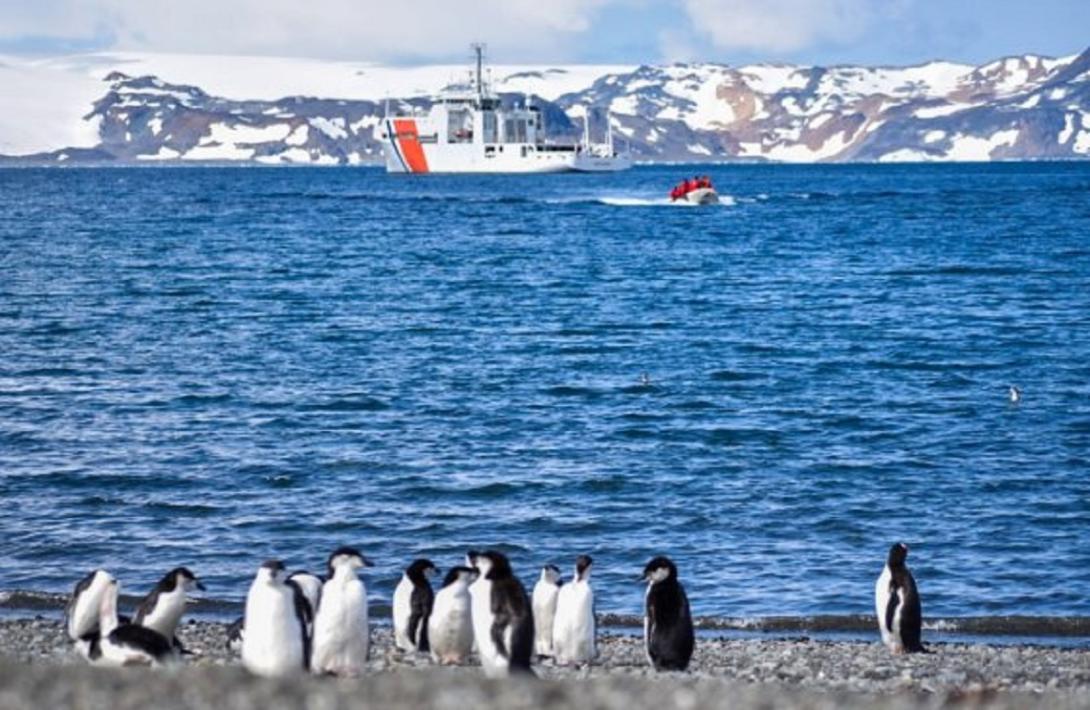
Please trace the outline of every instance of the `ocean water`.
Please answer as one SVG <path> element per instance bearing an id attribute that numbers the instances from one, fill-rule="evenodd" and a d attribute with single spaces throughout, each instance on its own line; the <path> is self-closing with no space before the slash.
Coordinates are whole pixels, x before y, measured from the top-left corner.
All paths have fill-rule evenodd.
<path id="1" fill-rule="evenodd" d="M 403 566 L 418 555 L 449 567 L 469 548 L 499 546 L 529 585 L 546 561 L 570 568 L 577 553 L 593 554 L 600 611 L 639 614 L 643 593 L 635 578 L 655 553 L 675 558 L 698 616 L 743 617 L 866 614 L 890 543 L 907 540 L 926 615 L 1090 617 L 1090 164 L 999 165 L 642 167 L 619 175 L 398 177 L 372 169 L 104 169 L 0 170 L 0 590 L 66 591 L 89 569 L 104 565 L 140 594 L 168 568 L 185 563 L 205 579 L 209 598 L 238 601 L 261 560 L 280 556 L 291 567 L 319 569 L 334 546 L 355 544 L 377 563 L 366 576 L 375 605 L 388 601 Z M 670 206 L 663 197 L 674 182 L 693 171 L 710 172 L 727 200 L 719 207 Z M 1007 399 L 1012 383 L 1025 393 L 1017 406 Z"/>

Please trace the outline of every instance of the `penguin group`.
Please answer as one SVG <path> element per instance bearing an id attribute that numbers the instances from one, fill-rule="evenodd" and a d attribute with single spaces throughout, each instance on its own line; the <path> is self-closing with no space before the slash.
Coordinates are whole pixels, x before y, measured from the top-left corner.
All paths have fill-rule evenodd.
<path id="1" fill-rule="evenodd" d="M 403 654 L 426 654 L 438 665 L 462 665 L 475 653 L 487 678 L 531 673 L 534 660 L 551 659 L 554 665 L 580 667 L 592 664 L 597 656 L 596 612 L 591 577 L 593 561 L 589 555 L 577 556 L 568 582 L 555 564 L 544 565 L 530 596 L 503 552 L 470 550 L 462 563 L 450 568 L 437 592 L 430 582 L 442 572 L 430 559 L 416 559 L 405 568 L 393 595 L 392 616 L 395 647 Z M 282 676 L 302 672 L 349 677 L 363 674 L 371 650 L 367 587 L 359 572 L 374 564 L 354 547 L 339 547 L 328 556 L 323 578 L 302 570 L 288 574 L 282 560 L 268 560 L 259 566 L 247 592 L 244 616 L 228 628 L 228 647 L 238 652 L 245 668 L 261 676 Z M 66 609 L 66 631 L 81 655 L 94 665 L 170 665 L 187 652 L 175 635 L 190 593 L 205 588 L 190 570 L 182 566 L 167 573 L 139 604 L 132 619 L 118 615 L 119 581 L 103 569 L 95 570 L 77 583 Z M 637 580 L 644 585 L 643 641 L 647 663 L 657 671 L 686 671 L 694 654 L 695 632 L 689 601 L 674 561 L 659 555 L 648 562 Z M 915 581 L 906 564 L 908 545 L 894 543 L 875 586 L 875 609 L 882 641 L 893 654 L 927 652 L 921 641 L 921 604 Z"/>
<path id="2" fill-rule="evenodd" d="M 120 666 L 163 666 L 174 662 L 186 651 L 176 636 L 176 629 L 186 606 L 188 593 L 194 590 L 204 590 L 203 586 L 193 573 L 185 567 L 179 567 L 167 573 L 139 603 L 134 617 L 130 618 L 117 614 L 121 582 L 104 569 L 94 570 L 77 583 L 65 611 L 65 625 L 68 636 L 82 656 L 95 665 Z"/>

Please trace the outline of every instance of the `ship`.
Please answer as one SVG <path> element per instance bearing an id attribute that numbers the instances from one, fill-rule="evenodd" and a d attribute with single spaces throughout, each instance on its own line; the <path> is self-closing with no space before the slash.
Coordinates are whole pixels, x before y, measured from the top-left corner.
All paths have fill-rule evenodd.
<path id="1" fill-rule="evenodd" d="M 604 142 L 591 143 L 587 111 L 583 117 L 583 138 L 577 142 L 559 142 L 548 140 L 543 112 L 528 99 L 522 105 L 504 106 L 500 96 L 494 93 L 485 78 L 483 44 L 474 44 L 475 67 L 467 84 L 449 87 L 435 96 L 429 110 L 405 115 L 386 115 L 376 127 L 376 136 L 382 146 L 387 173 L 519 173 L 612 172 L 631 168 L 630 154 L 615 149 L 610 118 L 607 116 Z"/>

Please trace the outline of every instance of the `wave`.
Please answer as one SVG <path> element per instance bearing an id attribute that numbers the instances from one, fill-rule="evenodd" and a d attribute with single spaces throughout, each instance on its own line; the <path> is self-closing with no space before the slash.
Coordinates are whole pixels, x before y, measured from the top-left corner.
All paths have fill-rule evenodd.
<path id="1" fill-rule="evenodd" d="M 924 631 L 971 636 L 1007 636 L 1045 638 L 1090 638 L 1090 616 L 1061 617 L 1016 615 L 1011 616 L 961 617 L 942 617 L 924 620 Z M 833 615 L 748 617 L 701 616 L 694 619 L 695 628 L 707 631 L 737 631 L 776 634 L 811 633 L 870 633 L 876 631 L 873 614 Z M 63 610 L 68 598 L 66 594 L 20 590 L 0 591 L 0 609 L 12 612 L 58 612 Z M 211 598 L 199 598 L 191 601 L 189 607 L 191 613 L 207 617 L 232 618 L 243 611 L 243 601 Z M 639 615 L 608 613 L 599 613 L 599 624 L 604 627 L 619 628 L 641 627 L 644 621 Z M 375 618 L 383 618 L 389 614 L 389 604 L 371 603 L 370 614 Z M 119 601 L 122 608 L 134 607 L 140 601 L 139 597 L 123 595 Z"/>

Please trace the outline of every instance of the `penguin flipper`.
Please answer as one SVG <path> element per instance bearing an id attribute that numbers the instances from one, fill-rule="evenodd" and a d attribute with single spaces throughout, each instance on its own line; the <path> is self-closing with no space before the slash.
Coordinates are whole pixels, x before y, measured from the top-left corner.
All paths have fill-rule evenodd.
<path id="1" fill-rule="evenodd" d="M 888 633 L 892 633 L 897 608 L 900 603 L 900 596 L 898 587 L 891 581 L 890 588 L 890 595 L 886 606 L 884 622 L 884 627 Z"/>
<path id="2" fill-rule="evenodd" d="M 429 589 L 426 591 L 418 587 L 414 587 L 410 600 L 410 614 L 407 632 L 409 639 L 415 643 L 419 651 L 426 652 L 430 650 L 427 626 L 433 600 Z"/>
<path id="3" fill-rule="evenodd" d="M 312 640 L 307 630 L 313 623 L 313 612 L 302 588 L 296 581 L 289 579 L 285 583 L 292 589 L 295 615 L 299 621 L 302 636 L 303 656 L 303 670 L 309 670 L 310 666 L 312 646 Z"/>

